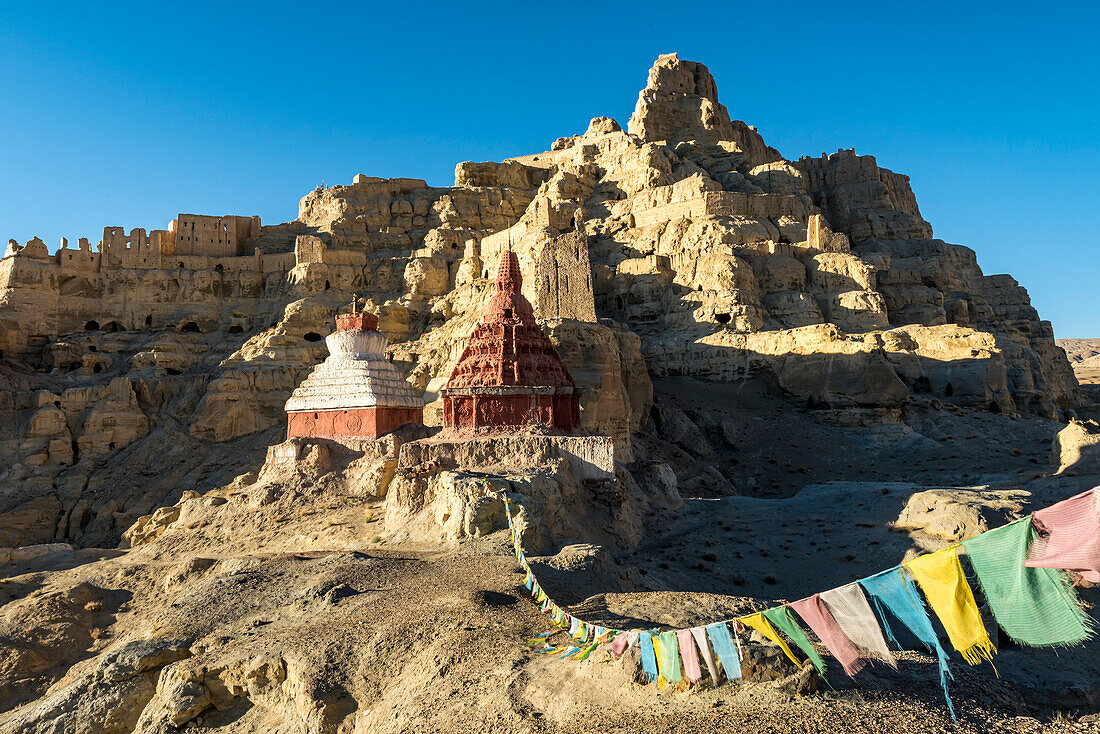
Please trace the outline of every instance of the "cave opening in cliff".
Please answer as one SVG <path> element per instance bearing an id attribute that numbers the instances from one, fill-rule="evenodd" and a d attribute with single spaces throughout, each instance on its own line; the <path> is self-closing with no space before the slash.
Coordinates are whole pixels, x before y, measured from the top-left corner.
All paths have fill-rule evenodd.
<path id="1" fill-rule="evenodd" d="M 322 335 L 316 332 L 306 332 L 303 337 L 305 341 L 310 342 L 317 342 L 323 339 Z"/>
<path id="2" fill-rule="evenodd" d="M 85 331 L 97 331 L 100 327 L 98 321 L 90 320 L 85 323 L 84 328 Z"/>
<path id="3" fill-rule="evenodd" d="M 200 330 L 196 322 L 190 321 L 184 323 L 180 328 L 181 331 L 187 333 L 200 333 Z"/>

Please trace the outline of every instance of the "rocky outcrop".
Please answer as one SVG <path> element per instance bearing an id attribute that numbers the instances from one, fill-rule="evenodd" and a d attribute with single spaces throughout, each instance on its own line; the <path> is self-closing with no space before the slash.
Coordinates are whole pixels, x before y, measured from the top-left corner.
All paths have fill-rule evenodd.
<path id="1" fill-rule="evenodd" d="M 753 166 L 780 158 L 778 153 L 765 145 L 761 137 L 754 129 L 739 121 L 732 122 L 726 108 L 719 102 L 716 82 L 705 65 L 696 62 L 680 61 L 676 54 L 666 54 L 659 57 L 650 71 L 646 86 L 642 91 L 628 125 L 628 132 L 646 141 L 660 141 L 673 142 L 684 140 L 708 143 L 735 142 Z"/>
<path id="2" fill-rule="evenodd" d="M 947 489 L 919 491 L 910 496 L 892 527 L 897 530 L 910 532 L 913 538 L 927 549 L 937 550 L 951 543 L 967 539 L 1019 517 L 1027 495 L 985 492 L 977 490 Z"/>
<path id="3" fill-rule="evenodd" d="M 1074 476 L 1100 474 L 1100 424 L 1094 421 L 1080 421 L 1074 420 L 1058 433 L 1053 442 L 1051 461 L 1058 466 L 1057 473 Z"/>
<path id="4" fill-rule="evenodd" d="M 254 254 L 226 257 L 185 255 L 144 265 L 133 258 L 108 269 L 84 269 L 49 255 L 41 243 L 14 249 L 0 261 L 0 349 L 6 359 L 0 365 L 0 448 L 13 459 L 0 471 L 0 512 L 28 518 L 19 542 L 118 536 L 133 520 L 247 469 L 259 469 L 269 432 L 277 436 L 287 396 L 321 358 L 333 311 L 359 294 L 391 342 L 386 355 L 425 399 L 425 421 L 440 424 L 438 393 L 491 294 L 490 271 L 506 247 L 515 251 L 523 276 L 523 294 L 579 384 L 582 425 L 612 438 L 618 460 L 643 459 L 633 449 L 652 412 L 652 376 L 690 376 L 724 383 L 759 376 L 831 419 L 848 424 L 898 420 L 914 395 L 1006 415 L 1066 416 L 1080 402 L 1076 379 L 1022 287 L 1009 276 L 982 274 L 973 250 L 934 239 L 906 177 L 850 150 L 816 158 L 786 159 L 749 126 L 731 119 L 707 67 L 671 54 L 656 60 L 626 130 L 610 117 L 594 117 L 585 131 L 555 140 L 550 150 L 505 161 L 458 163 L 453 187 L 431 187 L 421 180 L 357 176 L 351 184 L 316 189 L 302 198 L 296 222 L 264 227 L 248 242 Z M 23 508 L 37 498 L 51 507 Z M 244 468 L 228 459 L 252 456 Z"/>

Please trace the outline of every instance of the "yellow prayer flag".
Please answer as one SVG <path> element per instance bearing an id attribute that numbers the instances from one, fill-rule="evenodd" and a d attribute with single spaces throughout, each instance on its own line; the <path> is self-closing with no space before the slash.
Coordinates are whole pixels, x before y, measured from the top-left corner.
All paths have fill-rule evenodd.
<path id="1" fill-rule="evenodd" d="M 766 638 L 776 643 L 792 662 L 801 668 L 802 662 L 793 653 L 787 644 L 780 636 L 768 620 L 764 617 L 762 612 L 758 612 L 751 615 L 739 618 L 736 620 L 754 629 Z"/>
<path id="2" fill-rule="evenodd" d="M 943 550 L 918 557 L 903 565 L 917 581 L 929 604 L 940 620 L 953 645 L 970 665 L 980 664 L 983 659 L 990 660 L 996 650 L 989 638 L 976 604 L 972 591 L 966 579 L 959 560 L 958 545 Z"/>

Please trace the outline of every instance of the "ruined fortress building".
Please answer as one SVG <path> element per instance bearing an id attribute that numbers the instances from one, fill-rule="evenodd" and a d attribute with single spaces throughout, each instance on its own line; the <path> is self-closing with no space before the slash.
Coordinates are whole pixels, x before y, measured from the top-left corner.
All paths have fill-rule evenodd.
<path id="1" fill-rule="evenodd" d="M 540 425 L 568 434 L 579 433 L 581 429 L 578 394 L 573 378 L 551 342 L 536 321 L 531 303 L 521 294 L 522 279 L 517 254 L 507 249 L 502 253 L 496 283 L 496 293 L 491 300 L 480 323 L 474 330 L 442 393 L 444 431 L 483 433 L 506 432 L 531 425 Z"/>
<path id="2" fill-rule="evenodd" d="M 260 236 L 261 224 L 259 217 L 227 216 L 222 217 L 188 214 L 180 214 L 170 226 L 172 250 L 162 254 L 189 255 L 203 255 L 217 257 L 230 257 L 249 254 L 246 249 L 249 243 Z"/>
<path id="3" fill-rule="evenodd" d="M 409 423 L 423 423 L 423 401 L 421 396 L 385 357 L 387 337 L 377 331 L 378 319 L 371 313 L 356 313 L 336 316 L 337 330 L 325 338 L 330 355 L 295 389 L 286 406 L 288 417 L 288 437 L 353 438 L 376 438 Z"/>
<path id="4" fill-rule="evenodd" d="M 191 268 L 202 266 L 207 258 L 235 258 L 253 254 L 249 246 L 261 236 L 262 226 L 259 216 L 213 216 L 181 213 L 168 225 L 168 229 L 147 231 L 142 228 L 132 228 L 128 235 L 123 226 L 105 226 L 97 249 L 93 250 L 87 238 L 79 238 L 77 250 L 69 249 L 67 239 L 63 238 L 56 253 L 50 254 L 46 245 L 37 236 L 22 246 L 11 239 L 1 259 L 18 258 L 21 263 L 37 263 L 55 266 L 56 275 L 62 277 L 123 269 L 154 270 L 174 267 Z"/>

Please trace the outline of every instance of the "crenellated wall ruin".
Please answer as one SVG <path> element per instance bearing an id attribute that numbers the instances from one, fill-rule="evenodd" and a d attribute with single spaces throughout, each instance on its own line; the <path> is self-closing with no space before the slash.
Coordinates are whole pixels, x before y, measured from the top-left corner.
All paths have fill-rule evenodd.
<path id="1" fill-rule="evenodd" d="M 233 258 L 251 255 L 251 243 L 260 237 L 262 230 L 259 216 L 211 216 L 180 213 L 167 229 L 148 232 L 143 228 L 132 228 L 128 234 L 122 226 L 104 226 L 102 237 L 94 252 L 87 238 L 80 238 L 77 250 L 69 249 L 67 238 L 62 238 L 58 250 L 52 255 L 43 241 L 36 237 L 22 246 L 10 239 L 3 258 L 17 257 L 23 260 L 45 261 L 51 260 L 57 264 L 59 275 L 82 274 L 110 269 L 156 269 L 173 267 L 170 257 L 179 256 L 195 256 L 205 258 Z"/>

